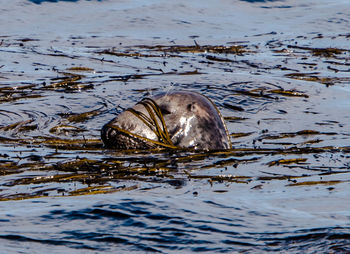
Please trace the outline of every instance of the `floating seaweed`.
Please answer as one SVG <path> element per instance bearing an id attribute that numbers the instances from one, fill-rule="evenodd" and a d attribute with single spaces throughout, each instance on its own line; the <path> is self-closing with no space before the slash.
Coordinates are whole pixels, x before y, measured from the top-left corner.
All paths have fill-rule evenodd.
<path id="1" fill-rule="evenodd" d="M 277 139 L 290 138 L 298 136 L 302 136 L 319 135 L 337 135 L 337 133 L 333 132 L 321 132 L 313 130 L 302 130 L 297 132 L 291 133 L 282 133 L 278 135 L 267 135 L 260 137 L 263 139 Z"/>
<path id="2" fill-rule="evenodd" d="M 325 57 L 329 58 L 334 57 L 337 55 L 339 55 L 345 52 L 346 52 L 350 51 L 346 49 L 332 48 L 319 48 L 305 47 L 293 45 L 288 45 L 288 48 L 291 48 L 305 50 L 309 51 L 315 56 Z"/>
<path id="3" fill-rule="evenodd" d="M 298 164 L 306 162 L 308 160 L 305 158 L 296 158 L 292 159 L 281 159 L 272 161 L 267 164 L 271 167 L 272 166 L 273 166 L 285 164 Z"/>
<path id="4" fill-rule="evenodd" d="M 306 181 L 294 183 L 289 184 L 286 186 L 305 186 L 322 185 L 333 185 L 341 183 L 347 182 L 349 181 L 339 180 L 333 180 L 329 181 Z"/>
<path id="5" fill-rule="evenodd" d="M 4 131 L 8 131 L 16 129 L 19 132 L 29 131 L 34 130 L 38 128 L 37 124 L 33 124 L 31 125 L 29 124 L 34 122 L 33 118 L 28 120 L 22 121 L 11 124 L 6 126 L 0 127 L 0 130 Z"/>
<path id="6" fill-rule="evenodd" d="M 80 66 L 81 67 L 72 67 L 65 69 L 68 71 L 83 72 L 94 72 L 94 69 L 88 67 L 84 67 Z"/>
<path id="7" fill-rule="evenodd" d="M 51 133 L 53 133 L 58 134 L 63 133 L 67 135 L 68 134 L 76 134 L 81 132 L 85 132 L 88 130 L 80 128 L 75 126 L 67 125 L 61 125 L 63 124 L 52 127 L 49 131 Z"/>
<path id="8" fill-rule="evenodd" d="M 98 115 L 103 113 L 104 112 L 101 107 L 100 109 L 89 111 L 81 113 L 64 113 L 58 114 L 69 122 L 77 123 L 86 121 Z"/>
<path id="9" fill-rule="evenodd" d="M 350 81 L 350 78 L 348 77 L 325 77 L 317 76 L 321 73 L 315 72 L 313 73 L 291 73 L 284 75 L 287 77 L 294 79 L 307 81 L 311 81 L 320 83 L 324 84 L 328 86 L 333 85 L 337 83 L 346 82 Z"/>
<path id="10" fill-rule="evenodd" d="M 248 51 L 245 46 L 239 45 L 224 46 L 220 45 L 198 45 L 196 42 L 195 45 L 188 46 L 184 45 L 173 45 L 169 46 L 165 45 L 157 45 L 153 46 L 141 45 L 137 46 L 140 48 L 143 48 L 155 51 L 178 53 L 182 52 L 183 53 L 207 53 L 228 54 L 232 54 L 241 55 L 246 52 L 248 52 Z"/>
<path id="11" fill-rule="evenodd" d="M 276 90 L 269 90 L 268 92 L 282 95 L 287 96 L 297 97 L 301 97 L 308 98 L 309 96 L 307 94 L 300 92 L 292 90 L 274 89 Z"/>

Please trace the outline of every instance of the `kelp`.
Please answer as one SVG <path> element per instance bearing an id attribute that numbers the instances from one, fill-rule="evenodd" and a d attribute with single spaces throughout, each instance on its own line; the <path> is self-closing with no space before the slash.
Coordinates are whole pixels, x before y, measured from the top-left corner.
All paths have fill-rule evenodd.
<path id="1" fill-rule="evenodd" d="M 194 44 L 196 45 L 189 45 L 191 46 L 183 45 L 156 45 L 154 46 L 140 45 L 137 47 L 155 51 L 159 51 L 169 53 L 207 53 L 226 54 L 230 54 L 241 55 L 246 52 L 248 52 L 248 51 L 245 46 L 241 45 L 233 45 L 229 46 L 217 45 L 200 45 L 196 43 Z"/>
<path id="2" fill-rule="evenodd" d="M 34 84 L 27 84 L 29 85 L 13 86 L 8 86 L 0 87 L 0 93 L 3 92 L 17 92 L 26 90 L 30 91 L 34 91 L 32 90 L 37 86 Z"/>
<path id="3" fill-rule="evenodd" d="M 3 103 L 14 102 L 19 100 L 30 99 L 35 99 L 40 98 L 43 96 L 39 94 L 17 93 L 18 92 L 16 92 L 10 92 L 2 95 L 0 92 L 0 104 Z"/>
<path id="4" fill-rule="evenodd" d="M 110 128 L 114 129 L 119 132 L 123 133 L 126 135 L 136 138 L 152 145 L 153 146 L 158 146 L 167 148 L 172 149 L 178 149 L 178 147 L 174 145 L 169 135 L 161 110 L 155 101 L 149 98 L 144 98 L 141 102 L 137 103 L 141 105 L 147 110 L 148 115 L 145 114 L 132 108 L 126 109 L 142 121 L 150 130 L 154 132 L 159 141 L 154 140 L 138 135 L 127 130 L 121 128 L 117 126 L 110 124 L 106 125 Z"/>
<path id="5" fill-rule="evenodd" d="M 230 133 L 230 136 L 234 138 L 237 138 L 249 136 L 253 134 L 253 132 L 250 132 L 246 133 Z"/>
<path id="6" fill-rule="evenodd" d="M 125 186 L 125 185 L 118 187 L 114 187 L 109 185 L 106 185 L 102 186 L 94 186 L 83 188 L 78 189 L 73 191 L 71 191 L 67 194 L 63 193 L 60 194 L 62 195 L 54 195 L 50 197 L 74 196 L 90 195 L 103 194 L 112 193 L 120 191 L 129 191 L 137 189 L 138 187 L 137 185 L 129 186 Z M 57 191 L 57 189 L 55 188 L 47 188 L 49 189 L 39 190 L 41 191 L 36 191 L 30 194 L 26 193 L 21 193 L 6 195 L 0 195 L 0 201 L 10 201 L 30 199 L 48 197 L 50 192 L 53 191 Z"/>
<path id="7" fill-rule="evenodd" d="M 128 81 L 136 79 L 136 80 L 141 79 L 148 77 L 156 76 L 171 75 L 197 75 L 206 74 L 203 72 L 201 72 L 197 70 L 192 70 L 188 71 L 182 71 L 184 72 L 178 71 L 163 72 L 157 73 L 148 73 L 120 75 L 113 75 L 108 77 L 110 78 L 102 82 L 105 83 L 115 81 L 127 82 Z"/>
<path id="8" fill-rule="evenodd" d="M 69 192 L 69 195 L 72 196 L 90 195 L 103 194 L 111 193 L 121 191 L 129 191 L 137 189 L 138 187 L 137 185 L 129 186 L 128 187 L 124 185 L 119 187 L 115 187 L 108 185 L 104 185 L 106 186 L 95 186 L 84 188 L 78 189 L 74 191 Z"/>
<path id="9" fill-rule="evenodd" d="M 106 49 L 95 53 L 101 54 L 105 54 L 120 57 L 145 58 L 174 58 L 183 57 L 180 53 L 191 53 L 195 54 L 202 53 L 223 54 L 227 54 L 242 55 L 248 51 L 245 46 L 239 45 L 224 46 L 222 45 L 205 45 L 201 46 L 196 43 L 193 45 L 188 46 L 184 45 L 157 45 L 153 46 L 143 45 L 139 45 L 127 50 L 118 50 L 114 48 L 110 49 Z M 228 59 L 215 56 L 206 56 L 207 60 L 226 62 L 233 62 L 233 60 Z M 141 52 L 139 51 L 146 50 L 146 53 Z M 156 54 L 149 52 L 161 52 Z M 136 50 L 138 48 L 141 50 Z"/>
<path id="10" fill-rule="evenodd" d="M 242 176 L 224 175 L 197 175 L 189 174 L 188 172 L 187 176 L 191 179 L 205 179 L 212 182 L 216 181 L 217 182 L 230 182 L 247 184 L 248 183 L 252 180 L 252 177 L 246 176 Z"/>
<path id="11" fill-rule="evenodd" d="M 66 119 L 70 122 L 78 123 L 79 122 L 83 122 L 89 119 L 102 113 L 100 110 L 94 110 L 92 111 L 87 112 L 79 113 L 66 114 L 64 115 L 68 117 Z"/>
<path id="12" fill-rule="evenodd" d="M 137 52 L 123 52 L 115 51 L 115 49 L 110 49 L 112 50 L 105 50 L 98 52 L 100 54 L 104 54 L 116 56 L 121 57 L 130 57 L 139 58 L 137 57 L 146 58 L 165 57 L 168 55 L 162 54 L 145 54 Z M 171 55 L 171 57 L 178 57 L 175 55 Z"/>
<path id="13" fill-rule="evenodd" d="M 230 122 L 235 122 L 247 120 L 248 118 L 243 117 L 231 116 L 226 116 L 225 115 L 224 120 Z"/>
<path id="14" fill-rule="evenodd" d="M 81 139 L 65 138 L 52 137 L 36 136 L 32 138 L 9 138 L 0 136 L 0 143 L 9 144 L 13 144 L 39 146 L 43 145 L 49 148 L 59 149 L 64 150 L 99 150 L 103 147 L 100 139 L 93 139 L 89 138 L 85 139 L 85 138 Z"/>
<path id="15" fill-rule="evenodd" d="M 350 78 L 348 77 L 323 77 L 318 75 L 321 74 L 317 72 L 315 73 L 301 73 L 297 72 L 299 73 L 293 73 L 285 74 L 286 77 L 299 80 L 309 81 L 321 83 L 327 86 L 330 86 L 340 82 L 349 82 L 350 80 Z"/>
<path id="16" fill-rule="evenodd" d="M 298 164 L 306 162 L 308 160 L 305 158 L 295 158 L 293 159 L 281 159 L 272 161 L 268 163 L 268 166 L 276 166 L 284 164 Z"/>
<path id="17" fill-rule="evenodd" d="M 60 77 L 54 78 L 52 78 L 51 81 L 57 81 L 59 82 L 54 82 L 50 84 L 46 84 L 40 89 L 45 90 L 51 90 L 68 92 L 86 90 L 95 88 L 93 84 L 89 82 L 86 83 L 82 80 L 85 76 L 81 74 L 77 74 L 69 72 L 61 72 L 59 73 L 65 75 Z M 82 68 L 76 67 L 72 67 L 71 70 L 76 72 L 85 70 L 86 71 L 91 71 L 88 69 L 86 70 L 87 67 L 80 67 Z"/>
<path id="18" fill-rule="evenodd" d="M 349 182 L 350 181 L 340 180 L 332 180 L 328 181 L 306 181 L 294 183 L 292 183 L 285 186 L 306 186 L 323 185 L 333 185 L 341 183 Z"/>
<path id="19" fill-rule="evenodd" d="M 6 126 L 0 126 L 0 130 L 4 131 L 8 131 L 12 130 L 17 129 L 18 133 L 19 132 L 29 131 L 37 129 L 37 124 L 30 125 L 30 123 L 32 123 L 35 121 L 32 119 L 28 119 L 30 120 L 21 121 L 11 124 L 10 124 Z"/>
<path id="20" fill-rule="evenodd" d="M 346 49 L 334 48 L 316 48 L 301 46 L 292 45 L 288 45 L 288 48 L 299 49 L 309 51 L 315 56 L 331 58 L 333 58 L 345 52 L 346 52 L 350 51 Z"/>
<path id="21" fill-rule="evenodd" d="M 82 72 L 94 72 L 94 69 L 87 67 L 80 66 L 78 67 L 71 67 L 66 69 L 67 71 Z"/>
<path id="22" fill-rule="evenodd" d="M 277 94 L 286 96 L 297 97 L 301 97 L 308 98 L 310 97 L 306 94 L 298 91 L 292 90 L 276 89 L 272 90 L 268 90 L 268 92 Z"/>
<path id="23" fill-rule="evenodd" d="M 161 154 L 169 154 L 165 158 L 151 157 L 146 153 L 138 158 L 133 157 L 135 152 L 130 153 L 131 157 L 119 152 L 116 158 L 91 159 L 81 158 L 64 162 L 58 162 L 51 165 L 46 162 L 15 164 L 8 158 L 1 165 L 3 169 L 2 174 L 17 174 L 22 171 L 48 172 L 46 174 L 35 176 L 19 178 L 6 183 L 7 187 L 22 185 L 35 188 L 35 186 L 60 184 L 54 187 L 40 191 L 32 191 L 28 193 L 22 193 L 1 195 L 0 200 L 18 200 L 58 195 L 54 193 L 61 193 L 57 196 L 84 195 L 110 193 L 117 191 L 126 191 L 135 190 L 137 186 L 116 187 L 107 183 L 117 181 L 165 182 L 173 178 L 174 174 L 182 176 L 186 179 L 206 180 L 211 184 L 215 182 L 220 183 L 249 183 L 253 181 L 268 181 L 277 180 L 294 181 L 299 178 L 308 177 L 309 175 L 279 175 L 266 176 L 228 175 L 199 174 L 200 170 L 206 170 L 217 167 L 222 168 L 230 166 L 235 167 L 242 165 L 262 161 L 264 156 L 252 157 L 253 154 L 276 156 L 285 156 L 295 154 L 323 154 L 338 151 L 350 153 L 350 147 L 320 147 L 316 148 L 308 147 L 303 148 L 294 147 L 286 149 L 238 148 L 229 150 L 202 152 L 187 151 L 170 153 L 165 150 Z M 310 171 L 319 170 L 305 165 L 307 158 L 282 158 L 267 163 L 269 167 L 274 166 L 279 166 L 303 168 Z M 186 169 L 180 170 L 174 165 L 209 159 L 220 158 L 225 158 L 206 165 L 194 167 L 190 171 Z M 73 182 L 89 186 L 67 191 L 62 185 Z M 333 181 L 318 183 L 303 183 L 294 182 L 286 186 L 298 186 L 324 184 L 332 185 L 338 183 Z M 329 169 L 325 168 L 319 172 L 323 174 L 330 173 Z M 339 173 L 347 172 L 346 165 Z M 234 157 L 244 157 L 239 159 Z"/>
<path id="24" fill-rule="evenodd" d="M 337 133 L 333 132 L 321 132 L 314 130 L 300 130 L 302 131 L 286 133 L 281 133 L 277 135 L 272 135 L 268 134 L 261 137 L 263 139 L 277 139 L 292 138 L 298 136 L 305 136 L 324 135 L 328 135 L 332 136 L 333 135 L 337 135 Z"/>
<path id="25" fill-rule="evenodd" d="M 220 160 L 212 164 L 209 164 L 201 167 L 202 169 L 216 167 L 221 167 L 233 165 L 234 165 L 236 168 L 238 164 L 247 163 L 249 163 L 257 161 L 261 159 L 261 157 L 252 157 L 254 158 L 240 159 L 233 158 L 225 160 Z"/>
<path id="26" fill-rule="evenodd" d="M 88 131 L 85 129 L 80 128 L 75 126 L 68 125 L 64 125 L 60 124 L 53 127 L 49 130 L 50 133 L 61 134 L 59 133 L 71 134 L 69 133 L 74 134 Z"/>

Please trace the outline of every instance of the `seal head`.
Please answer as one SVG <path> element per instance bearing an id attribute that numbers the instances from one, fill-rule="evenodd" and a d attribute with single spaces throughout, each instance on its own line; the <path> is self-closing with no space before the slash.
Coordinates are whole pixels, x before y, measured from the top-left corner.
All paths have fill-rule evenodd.
<path id="1" fill-rule="evenodd" d="M 224 121 L 219 111 L 213 102 L 207 97 L 195 92 L 181 91 L 160 94 L 152 98 L 145 99 L 137 104 L 133 107 L 123 112 L 107 124 L 103 126 L 101 133 L 101 137 L 106 147 L 120 149 L 145 149 L 158 147 L 181 148 L 189 148 L 199 150 L 219 150 L 231 148 L 231 141 Z"/>

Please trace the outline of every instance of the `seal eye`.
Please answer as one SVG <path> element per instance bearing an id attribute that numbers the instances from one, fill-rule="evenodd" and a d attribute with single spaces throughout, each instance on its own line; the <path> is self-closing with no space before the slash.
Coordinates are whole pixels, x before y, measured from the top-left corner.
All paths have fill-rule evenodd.
<path id="1" fill-rule="evenodd" d="M 162 114 L 164 115 L 171 114 L 171 113 L 167 108 L 165 105 L 160 105 L 159 107 L 161 111 Z"/>
<path id="2" fill-rule="evenodd" d="M 195 112 L 197 108 L 197 106 L 195 102 L 191 103 L 187 105 L 187 110 L 190 112 Z"/>
<path id="3" fill-rule="evenodd" d="M 188 104 L 187 106 L 187 110 L 190 111 L 192 111 L 192 104 Z"/>

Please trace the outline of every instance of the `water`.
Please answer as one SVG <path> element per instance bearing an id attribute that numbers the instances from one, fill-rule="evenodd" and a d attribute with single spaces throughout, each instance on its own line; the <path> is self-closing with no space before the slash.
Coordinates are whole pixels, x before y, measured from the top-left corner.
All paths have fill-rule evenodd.
<path id="1" fill-rule="evenodd" d="M 148 1 L 35 1 L 1 1 L 0 20 L 0 241 L 3 253 L 81 253 L 150 252 L 171 253 L 211 252 L 349 253 L 350 214 L 349 127 L 349 38 L 350 4 L 345 1 L 238 1 Z M 208 96 L 216 103 L 226 120 L 234 149 L 221 153 L 154 151 L 112 151 L 104 149 L 99 138 L 101 126 L 120 112 L 146 96 L 173 89 L 197 91 Z"/>

